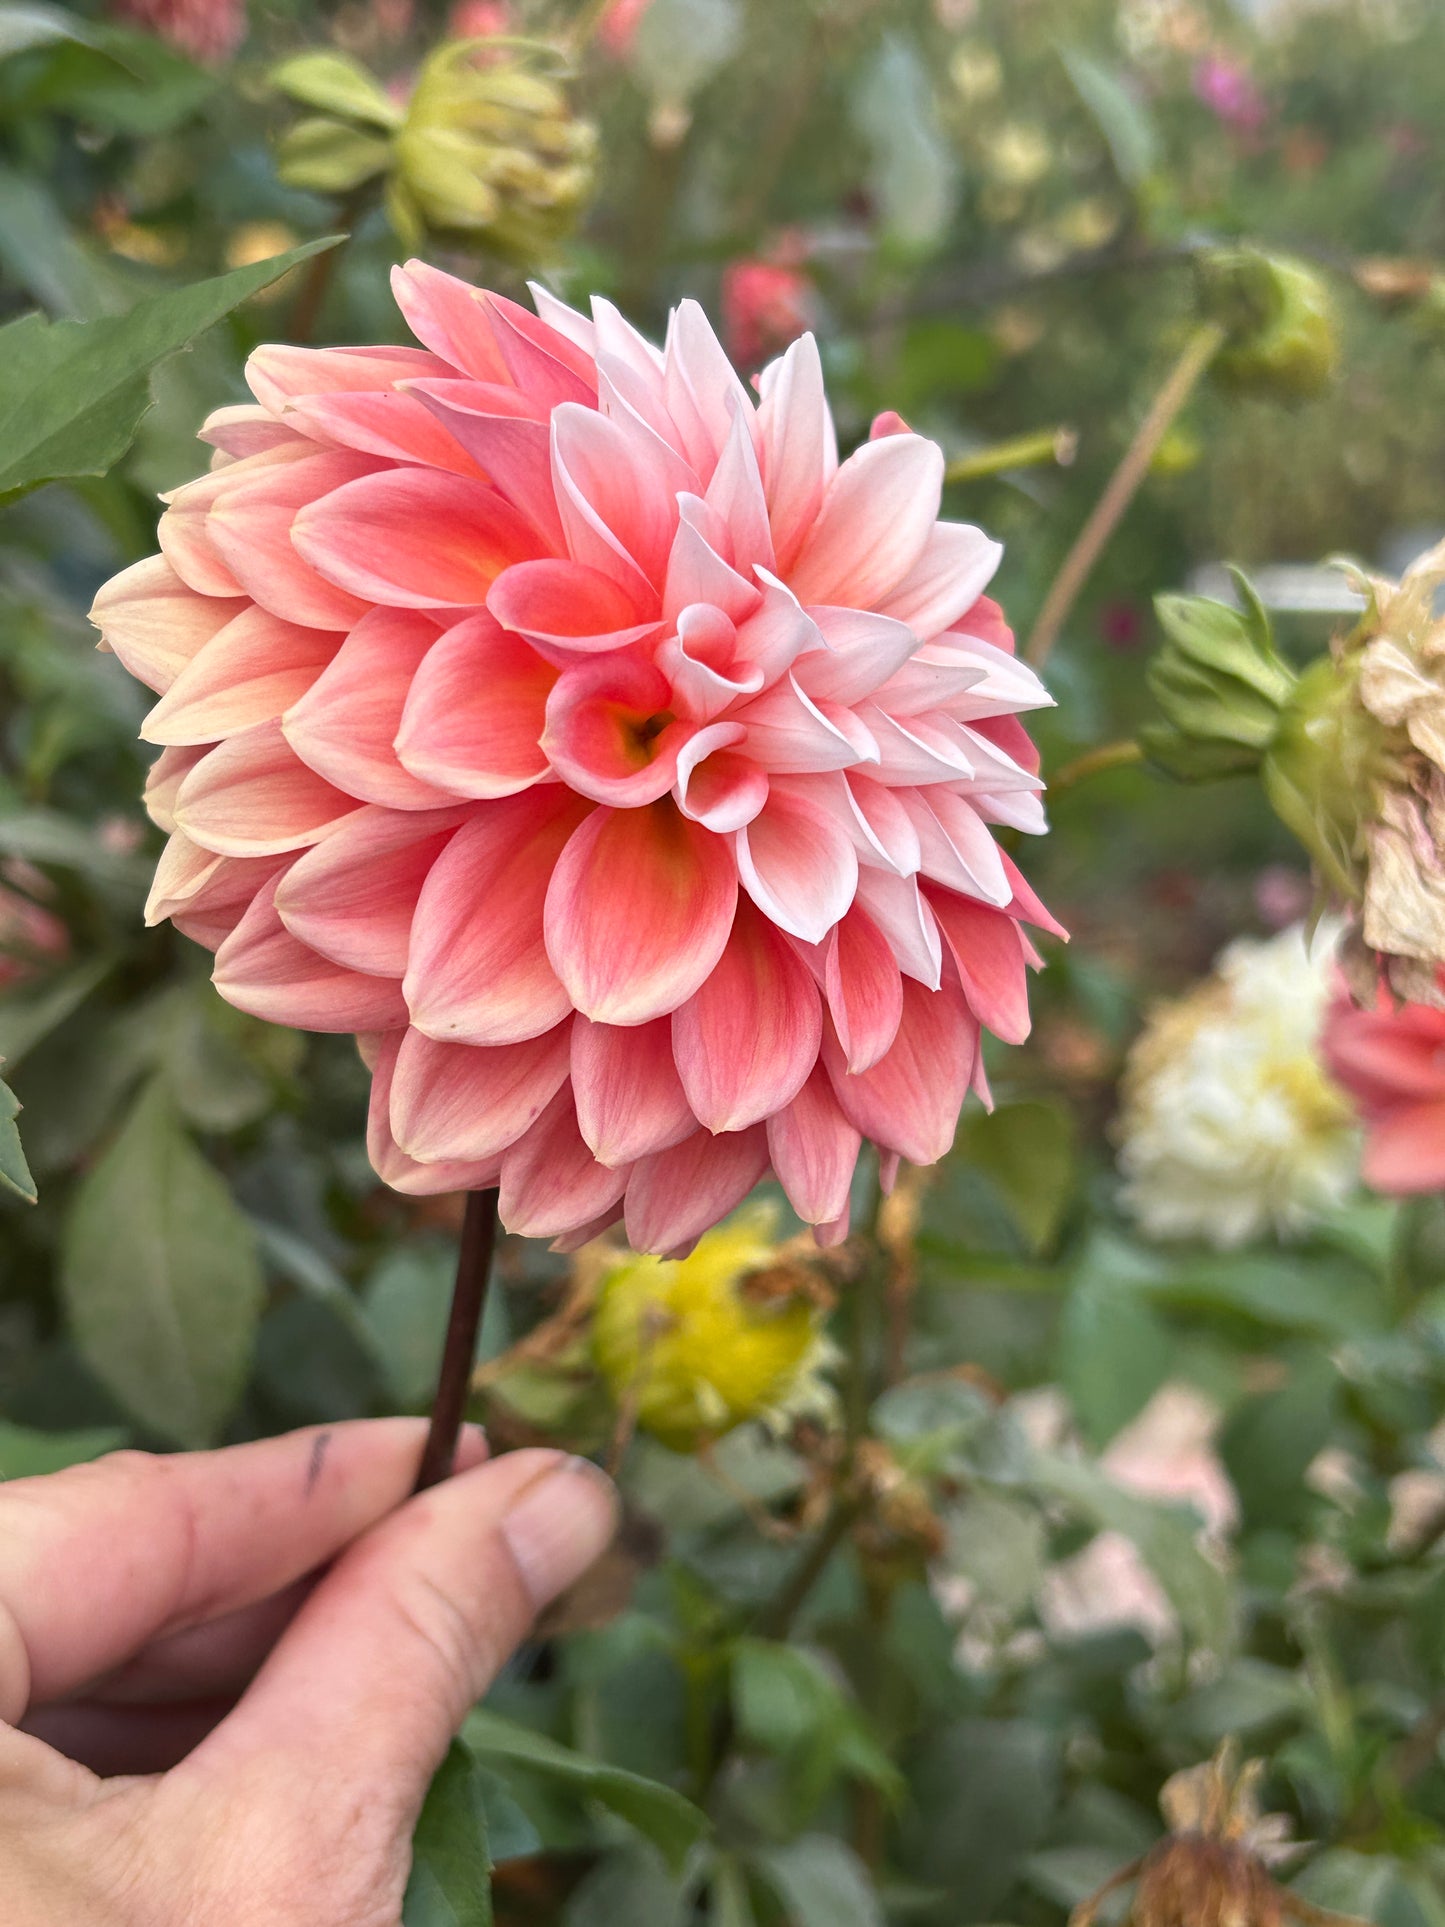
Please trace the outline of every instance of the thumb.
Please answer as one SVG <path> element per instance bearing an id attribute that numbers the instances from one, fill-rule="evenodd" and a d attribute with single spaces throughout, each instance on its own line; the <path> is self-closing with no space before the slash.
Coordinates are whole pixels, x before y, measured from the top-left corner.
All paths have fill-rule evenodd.
<path id="1" fill-rule="evenodd" d="M 541 1609 L 593 1564 L 616 1530 L 616 1499 L 609 1480 L 591 1463 L 546 1450 L 523 1450 L 470 1470 L 412 1499 L 348 1549 L 309 1598 L 237 1707 L 170 1777 L 172 1793 L 219 1794 L 232 1850 L 244 1850 L 236 1834 L 253 1821 L 269 1841 L 265 1859 L 275 1865 L 280 1839 L 295 1842 L 302 1873 L 318 1872 L 329 1841 L 344 1842 L 353 1866 L 379 1852 L 405 1881 L 405 1850 L 427 1787 L 453 1736 Z M 372 1837 L 358 1839 L 359 1814 Z"/>

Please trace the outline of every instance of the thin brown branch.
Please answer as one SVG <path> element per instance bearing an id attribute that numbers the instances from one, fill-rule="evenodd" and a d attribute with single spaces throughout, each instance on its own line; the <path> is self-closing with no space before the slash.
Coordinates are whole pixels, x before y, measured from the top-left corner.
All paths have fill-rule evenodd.
<path id="1" fill-rule="evenodd" d="M 451 1474 L 471 1380 L 477 1339 L 486 1298 L 496 1236 L 498 1192 L 493 1189 L 468 1193 L 458 1257 L 456 1277 L 431 1421 L 414 1489 L 417 1493 L 441 1482 Z"/>

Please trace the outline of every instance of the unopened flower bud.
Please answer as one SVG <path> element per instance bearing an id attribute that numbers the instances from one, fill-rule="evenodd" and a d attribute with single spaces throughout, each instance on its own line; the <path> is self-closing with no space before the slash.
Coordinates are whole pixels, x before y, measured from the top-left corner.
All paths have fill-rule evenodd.
<path id="1" fill-rule="evenodd" d="M 1268 616 L 1244 576 L 1235 572 L 1243 604 L 1241 609 L 1201 596 L 1165 595 L 1154 603 L 1164 638 L 1145 675 L 1163 719 L 1140 730 L 1140 743 L 1154 762 L 1182 780 L 1197 781 L 1256 769 L 1276 733 L 1282 711 L 1297 678 L 1275 650 Z"/>
<path id="2" fill-rule="evenodd" d="M 770 1417 L 827 1399 L 817 1372 L 826 1359 L 818 1299 L 803 1265 L 776 1244 L 770 1213 L 744 1213 L 705 1235 L 688 1257 L 676 1261 L 626 1254 L 606 1273 L 600 1286 L 592 1328 L 594 1358 L 620 1409 L 645 1431 L 677 1451 L 692 1451 L 750 1419 Z"/>
<path id="3" fill-rule="evenodd" d="M 1201 308 L 1227 331 L 1227 339 L 1214 365 L 1214 373 L 1233 388 L 1297 400 L 1322 393 L 1334 374 L 1338 358 L 1338 334 L 1332 298 L 1321 276 L 1300 261 L 1251 248 L 1212 251 L 1202 257 L 1199 266 Z"/>

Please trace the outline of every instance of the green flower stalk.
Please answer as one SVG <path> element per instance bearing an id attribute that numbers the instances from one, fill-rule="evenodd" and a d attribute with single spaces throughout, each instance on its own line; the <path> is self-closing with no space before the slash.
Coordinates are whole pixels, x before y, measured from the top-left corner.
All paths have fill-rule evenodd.
<path id="1" fill-rule="evenodd" d="M 405 246 L 418 249 L 429 235 L 486 244 L 524 263 L 541 258 L 564 236 L 591 195 L 595 174 L 596 131 L 572 111 L 557 51 L 538 43 L 496 39 L 446 41 L 428 56 L 404 100 L 396 100 L 361 65 L 340 54 L 312 53 L 286 60 L 271 75 L 276 88 L 316 113 L 292 125 L 277 147 L 278 174 L 289 186 L 345 195 L 381 181 L 390 222 Z"/>

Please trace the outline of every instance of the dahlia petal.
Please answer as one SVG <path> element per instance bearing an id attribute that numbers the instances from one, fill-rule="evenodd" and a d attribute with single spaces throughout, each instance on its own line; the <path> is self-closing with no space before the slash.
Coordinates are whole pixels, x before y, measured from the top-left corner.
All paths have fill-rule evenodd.
<path id="1" fill-rule="evenodd" d="M 1008 907 L 1010 915 L 1067 942 L 1069 933 L 1047 910 L 1007 852 L 1000 852 L 1005 875 L 1011 885 L 1012 895 Z"/>
<path id="2" fill-rule="evenodd" d="M 944 467 L 942 452 L 935 443 L 913 435 L 899 435 L 863 444 L 841 465 L 829 486 L 817 519 L 787 577 L 802 604 L 841 604 L 868 609 L 882 602 L 906 578 L 923 553 L 938 514 Z"/>
<path id="3" fill-rule="evenodd" d="M 825 940 L 823 956 L 823 983 L 828 1009 L 850 1074 L 870 1069 L 894 1043 L 903 1009 L 903 985 L 899 966 L 887 938 L 867 912 L 856 903 Z"/>
<path id="4" fill-rule="evenodd" d="M 776 562 L 764 493 L 752 429 L 753 410 L 749 407 L 745 416 L 741 410 L 735 413 L 720 458 L 703 497 L 727 525 L 731 541 L 731 562 L 744 575 L 757 566 L 772 571 Z"/>
<path id="5" fill-rule="evenodd" d="M 513 381 L 527 393 L 544 399 L 548 410 L 567 403 L 595 404 L 596 392 L 593 358 L 564 332 L 552 329 L 545 321 L 514 301 L 489 291 L 482 296 L 490 312 L 494 334 Z"/>
<path id="6" fill-rule="evenodd" d="M 818 516 L 826 490 L 838 468 L 836 439 L 825 395 L 821 364 L 814 338 L 809 332 L 793 343 L 782 358 L 763 372 L 759 425 L 763 476 L 779 570 L 790 570 Z"/>
<path id="7" fill-rule="evenodd" d="M 807 613 L 820 631 L 821 645 L 800 657 L 794 666 L 795 677 L 810 696 L 848 705 L 879 690 L 902 664 L 912 656 L 918 645 L 916 636 L 905 625 L 890 618 L 857 609 L 810 605 Z"/>
<path id="8" fill-rule="evenodd" d="M 757 609 L 737 624 L 737 656 L 760 669 L 764 685 L 774 682 L 808 652 L 822 646 L 822 637 L 817 625 L 803 609 L 789 588 L 763 568 L 756 571 L 763 597 Z"/>
<path id="9" fill-rule="evenodd" d="M 354 800 L 341 793 L 301 761 L 283 736 L 279 723 L 271 722 L 246 730 L 207 752 L 180 784 L 174 807 L 175 823 L 195 842 L 226 856 L 263 856 L 304 848 L 320 840 L 329 826 L 355 807 Z"/>
<path id="10" fill-rule="evenodd" d="M 938 635 L 971 608 L 996 571 L 1003 547 L 972 525 L 938 521 L 931 530 L 914 565 L 878 606 L 880 613 L 904 623 L 923 641 Z"/>
<path id="11" fill-rule="evenodd" d="M 678 752 L 675 796 L 682 813 L 719 835 L 740 829 L 755 818 L 767 800 L 770 779 L 743 755 L 733 751 L 746 735 L 741 725 L 720 721 L 698 731 Z"/>
<path id="12" fill-rule="evenodd" d="M 529 281 L 527 285 L 539 318 L 549 329 L 565 338 L 589 357 L 595 356 L 597 345 L 597 329 L 594 321 L 571 308 L 539 283 Z"/>
<path id="13" fill-rule="evenodd" d="M 700 1123 L 713 1133 L 734 1132 L 760 1121 L 793 1100 L 816 1060 L 821 1038 L 821 1002 L 810 972 L 781 932 L 744 900 L 740 901 L 729 940 L 715 968 L 696 993 L 672 1013 L 672 1035 L 677 1067 L 690 1107 Z"/>
<path id="14" fill-rule="evenodd" d="M 406 1023 L 406 1009 L 398 980 L 351 971 L 321 957 L 287 931 L 275 907 L 276 881 L 262 886 L 236 927 L 217 950 L 212 979 L 220 995 L 237 1008 L 268 1021 L 314 1031 L 339 1032 L 389 1029 Z"/>
<path id="15" fill-rule="evenodd" d="M 415 779 L 455 795 L 482 799 L 507 796 L 531 787 L 547 774 L 547 757 L 540 745 L 549 695 L 558 673 L 522 638 L 506 631 L 486 613 L 467 619 L 445 633 L 421 659 L 411 683 L 395 739 L 396 757 Z"/>
<path id="16" fill-rule="evenodd" d="M 422 1162 L 494 1160 L 526 1133 L 565 1083 L 568 1075 L 570 1022 L 565 1021 L 540 1037 L 494 1048 L 441 1043 L 412 1028 L 405 1033 L 391 1085 L 390 1116 L 394 1140 L 407 1155 Z"/>
<path id="17" fill-rule="evenodd" d="M 862 762 L 877 763 L 880 755 L 871 733 L 846 706 L 811 698 L 801 688 L 791 671 L 788 676 L 735 712 L 736 720 L 748 727 L 746 755 L 768 773 L 804 775 L 844 769 Z"/>
<path id="18" fill-rule="evenodd" d="M 401 462 L 435 468 L 477 479 L 478 463 L 464 441 L 449 431 L 449 424 L 416 394 L 396 391 L 299 395 L 287 411 L 317 440 Z"/>
<path id="19" fill-rule="evenodd" d="M 576 1009 L 596 1021 L 631 1026 L 671 1012 L 700 986 L 720 958 L 734 917 L 738 873 L 728 844 L 680 814 L 669 799 L 638 809 L 597 809 L 577 828 L 557 864 L 547 893 L 545 919 L 547 952 Z"/>
<path id="20" fill-rule="evenodd" d="M 907 726 L 880 708 L 877 703 L 860 703 L 855 712 L 879 747 L 880 759 L 874 774 L 879 782 L 891 787 L 905 789 L 966 779 L 973 775 L 973 767 L 963 750 L 958 734 L 939 728 L 930 716 L 909 717 Z"/>
<path id="21" fill-rule="evenodd" d="M 622 649 L 657 632 L 656 595 L 635 575 L 627 586 L 583 563 L 557 557 L 517 563 L 498 576 L 487 597 L 487 609 L 505 628 L 522 634 L 560 661 L 579 654 L 600 654 Z"/>
<path id="22" fill-rule="evenodd" d="M 701 494 L 703 484 L 687 459 L 683 437 L 667 411 L 660 367 L 650 375 L 605 353 L 597 358 L 598 407 L 608 418 L 627 423 L 631 428 L 661 445 L 665 465 L 671 470 L 675 461 L 683 462 L 689 492 Z"/>
<path id="23" fill-rule="evenodd" d="M 208 753 L 207 749 L 195 746 L 170 746 L 162 750 L 148 770 L 142 800 L 153 822 L 168 834 L 176 830 L 175 803 L 182 783 Z"/>
<path id="24" fill-rule="evenodd" d="M 1042 760 L 1018 715 L 1006 713 L 983 718 L 966 718 L 972 733 L 983 738 L 1005 753 L 1018 768 L 1037 778 Z M 951 714 L 957 716 L 957 710 L 967 705 L 956 705 Z M 1042 788 L 1037 782 L 1031 787 Z"/>
<path id="25" fill-rule="evenodd" d="M 1409 1099 L 1445 1099 L 1445 1013 L 1424 1007 L 1406 1005 L 1385 1015 L 1346 1006 L 1332 1013 L 1322 1036 L 1321 1053 L 1332 1075 L 1351 1092 L 1366 1113 Z"/>
<path id="26" fill-rule="evenodd" d="M 665 360 L 661 350 L 632 325 L 608 299 L 593 295 L 590 306 L 595 330 L 596 355 L 624 365 L 655 394 L 661 394 Z"/>
<path id="27" fill-rule="evenodd" d="M 198 432 L 198 438 L 216 449 L 217 457 L 213 458 L 212 467 L 218 467 L 220 460 L 235 461 L 296 440 L 295 430 L 258 405 L 238 404 L 213 410 Z"/>
<path id="28" fill-rule="evenodd" d="M 291 858 L 284 856 L 262 859 L 218 858 L 218 868 L 197 881 L 184 902 L 176 902 L 167 912 L 173 924 L 182 934 L 213 952 L 233 933 L 258 892 L 284 871 Z"/>
<path id="29" fill-rule="evenodd" d="M 917 832 L 921 849 L 920 873 L 954 890 L 999 906 L 1009 903 L 1012 889 L 1003 869 L 998 847 L 978 813 L 965 798 L 942 786 L 932 786 L 918 791 L 897 792 Z"/>
<path id="30" fill-rule="evenodd" d="M 446 805 L 452 797 L 409 772 L 399 761 L 394 745 L 416 669 L 440 638 L 436 622 L 421 612 L 376 608 L 359 621 L 314 684 L 282 718 L 283 734 L 301 759 L 322 776 L 357 799 L 401 810 L 430 809 Z"/>
<path id="31" fill-rule="evenodd" d="M 729 1213 L 765 1175 L 768 1167 L 767 1134 L 760 1124 L 746 1130 L 717 1136 L 701 1130 L 671 1149 L 640 1159 L 633 1168 L 626 1189 L 625 1223 L 628 1242 L 638 1252 L 672 1253 L 687 1245 Z"/>
<path id="32" fill-rule="evenodd" d="M 491 802 L 460 829 L 432 868 L 418 902 L 404 990 L 414 1026 L 440 1041 L 488 1045 L 519 1042 L 550 1030 L 569 1012 L 569 997 L 548 960 L 543 936 L 543 908 L 557 856 L 589 807 L 556 785 Z"/>
<path id="33" fill-rule="evenodd" d="M 968 783 L 978 791 L 994 797 L 1016 791 L 1037 792 L 1044 787 L 1038 773 L 1023 766 L 1005 751 L 994 738 L 998 723 L 991 720 L 974 727 L 958 722 L 941 711 L 910 718 L 910 729 L 931 742 L 929 731 L 935 731 L 956 743 L 959 753 L 969 766 Z"/>
<path id="34" fill-rule="evenodd" d="M 709 482 L 727 444 L 735 418 L 741 417 L 751 434 L 755 432 L 755 408 L 698 302 L 685 298 L 670 315 L 664 354 L 664 381 L 669 412 L 682 435 L 689 461 L 705 484 Z"/>
<path id="35" fill-rule="evenodd" d="M 499 1212 L 505 1229 L 518 1235 L 544 1237 L 563 1235 L 607 1212 L 622 1196 L 629 1178 L 629 1166 L 615 1170 L 596 1161 L 579 1132 L 570 1085 L 564 1084 L 528 1131 L 502 1155 Z"/>
<path id="36" fill-rule="evenodd" d="M 767 1120 L 767 1138 L 770 1162 L 791 1204 L 803 1222 L 826 1227 L 847 1216 L 853 1174 L 863 1139 L 839 1106 L 826 1071 L 819 1064 L 790 1104 Z"/>
<path id="37" fill-rule="evenodd" d="M 439 426 L 467 455 L 496 489 L 533 524 L 548 546 L 559 549 L 564 545 L 564 533 L 555 498 L 552 481 L 549 428 L 546 423 L 488 411 L 469 401 L 475 392 L 468 383 L 440 382 L 417 385 L 418 404 L 431 412 Z"/>
<path id="38" fill-rule="evenodd" d="M 391 286 L 394 298 L 413 334 L 442 360 L 479 381 L 512 385 L 513 378 L 492 331 L 491 312 L 478 289 L 417 259 L 392 269 Z"/>
<path id="39" fill-rule="evenodd" d="M 405 346 L 353 346 L 320 349 L 286 344 L 265 344 L 254 349 L 246 362 L 245 379 L 256 401 L 278 418 L 294 405 L 318 396 L 385 393 L 401 382 L 451 372 L 448 362 L 422 349 Z"/>
<path id="40" fill-rule="evenodd" d="M 656 652 L 656 663 L 671 685 L 672 706 L 697 723 L 708 723 L 739 699 L 762 689 L 763 671 L 744 663 L 739 667 L 734 660 L 737 649 L 737 630 L 728 617 L 710 604 L 694 604 L 680 611 L 677 634 L 664 639 Z"/>
<path id="41" fill-rule="evenodd" d="M 1366 1184 L 1389 1197 L 1445 1188 L 1445 1104 L 1438 1100 L 1405 1105 L 1387 1117 L 1371 1124 L 1367 1132 L 1360 1168 Z"/>
<path id="42" fill-rule="evenodd" d="M 865 1136 L 918 1165 L 931 1165 L 946 1154 L 952 1143 L 971 1076 L 978 1043 L 978 1028 L 968 1011 L 961 992 L 948 986 L 932 993 L 912 981 L 904 985 L 903 1011 L 896 1039 L 886 1054 L 868 1071 L 849 1074 L 838 1041 L 825 1033 L 823 1056 L 838 1102 L 849 1121 Z"/>
<path id="43" fill-rule="evenodd" d="M 159 859 L 145 908 L 144 919 L 147 927 L 152 927 L 186 906 L 227 859 L 193 844 L 182 832 L 176 831 L 170 835 Z"/>
<path id="44" fill-rule="evenodd" d="M 694 732 L 694 724 L 671 719 L 669 680 L 652 664 L 636 657 L 616 656 L 582 661 L 563 671 L 546 700 L 542 753 L 557 775 L 576 792 L 607 804 L 633 807 L 655 802 L 674 786 L 679 749 Z"/>
<path id="45" fill-rule="evenodd" d="M 953 632 L 923 647 L 877 693 L 877 700 L 889 713 L 902 716 L 938 707 L 962 722 L 1053 706 L 1053 699 L 1030 667 L 992 643 L 964 638 Z"/>
<path id="46" fill-rule="evenodd" d="M 679 519 L 670 550 L 663 587 L 662 608 L 664 619 L 674 624 L 684 607 L 710 604 L 723 612 L 736 624 L 741 624 L 758 609 L 762 600 L 758 589 L 737 573 L 708 538 L 708 506 L 697 497 L 683 495 L 678 504 Z"/>
<path id="47" fill-rule="evenodd" d="M 276 890 L 276 910 L 290 933 L 320 955 L 349 969 L 401 979 L 406 972 L 410 936 L 417 900 L 430 869 L 465 816 L 463 811 L 401 812 L 366 805 L 339 823 L 321 843 L 303 854 L 289 869 Z"/>
<path id="48" fill-rule="evenodd" d="M 581 1016 L 574 1019 L 571 1037 L 571 1076 L 578 1123 L 583 1137 L 599 1161 L 613 1168 L 632 1164 L 636 1159 L 671 1147 L 697 1130 L 698 1122 L 687 1101 L 674 1059 L 671 1020 L 664 1018 L 626 1029 L 595 1023 Z"/>
<path id="49" fill-rule="evenodd" d="M 318 498 L 333 501 L 346 485 L 359 486 L 378 466 L 375 458 L 343 450 L 327 450 L 255 478 L 221 495 L 207 516 L 206 529 L 215 550 L 244 591 L 261 606 L 288 621 L 343 632 L 366 611 L 367 603 L 313 568 L 292 538 L 300 514 L 319 507 Z"/>
<path id="50" fill-rule="evenodd" d="M 849 832 L 862 863 L 886 868 L 906 877 L 915 873 L 921 864 L 921 849 L 916 829 L 897 793 L 856 769 L 829 779 L 827 784 L 814 786 L 819 797 L 834 809 Z"/>
<path id="51" fill-rule="evenodd" d="M 396 1029 L 375 1041 L 367 1138 L 368 1156 L 377 1175 L 391 1188 L 408 1195 L 428 1195 L 488 1188 L 496 1184 L 499 1174 L 496 1162 L 444 1161 L 424 1164 L 407 1156 L 397 1145 L 391 1131 L 390 1114 L 393 1077 L 405 1032 Z"/>
<path id="52" fill-rule="evenodd" d="M 814 1240 L 820 1248 L 827 1249 L 835 1248 L 843 1243 L 849 1235 L 850 1225 L 850 1210 L 846 1208 L 838 1217 L 826 1223 L 821 1223 L 814 1226 Z"/>
<path id="53" fill-rule="evenodd" d="M 474 607 L 485 603 L 492 582 L 509 565 L 539 554 L 539 538 L 524 517 L 492 489 L 463 477 L 420 468 L 394 468 L 350 482 L 300 511 L 291 530 L 294 547 L 331 583 L 368 600 L 406 608 Z"/>
<path id="54" fill-rule="evenodd" d="M 213 636 L 181 672 L 140 727 L 143 738 L 154 743 L 197 744 L 218 742 L 256 725 L 274 721 L 311 687 L 340 648 L 340 634 L 289 623 L 252 604 Z"/>
<path id="55" fill-rule="evenodd" d="M 157 524 L 157 541 L 162 555 L 186 587 L 203 596 L 233 598 L 242 596 L 241 586 L 219 555 L 207 526 L 211 497 L 196 494 L 203 485 L 220 485 L 241 464 L 233 464 L 175 492 Z"/>
<path id="56" fill-rule="evenodd" d="M 738 872 L 752 901 L 779 927 L 806 942 L 817 944 L 846 912 L 858 887 L 859 869 L 853 843 L 834 815 L 802 787 L 774 782 L 764 808 L 736 837 Z"/>
<path id="57" fill-rule="evenodd" d="M 89 617 L 101 633 L 101 648 L 113 651 L 129 673 L 156 692 L 164 692 L 210 640 L 247 606 L 242 598 L 205 596 L 188 587 L 165 557 L 157 554 L 131 566 L 109 580 L 94 598 Z"/>
<path id="58" fill-rule="evenodd" d="M 942 966 L 942 938 L 932 911 L 920 892 L 917 879 L 866 866 L 859 871 L 857 899 L 886 938 L 903 974 L 935 991 L 940 985 Z"/>
<path id="59" fill-rule="evenodd" d="M 679 459 L 666 451 L 672 469 L 657 460 L 625 424 L 603 417 L 593 408 L 567 403 L 552 414 L 552 454 L 558 504 L 572 555 L 628 582 L 632 571 L 617 572 L 616 557 L 631 563 L 651 582 L 662 584 L 677 522 L 676 497 L 692 479 Z"/>
<path id="60" fill-rule="evenodd" d="M 982 1025 L 1007 1044 L 1023 1043 L 1030 1031 L 1026 965 L 1019 927 L 1010 917 L 948 890 L 930 889 L 925 892 L 953 957 L 969 1006 Z"/>

